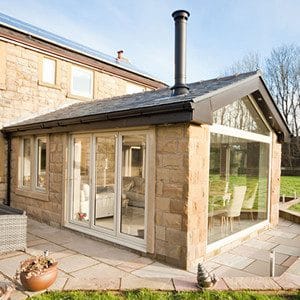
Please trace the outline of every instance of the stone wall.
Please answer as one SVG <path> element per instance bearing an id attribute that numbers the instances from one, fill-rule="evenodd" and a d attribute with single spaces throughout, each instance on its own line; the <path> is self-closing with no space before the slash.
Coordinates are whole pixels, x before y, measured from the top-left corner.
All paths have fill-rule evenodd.
<path id="1" fill-rule="evenodd" d="M 29 216 L 40 221 L 51 225 L 58 226 L 62 224 L 63 216 L 63 209 L 64 187 L 65 180 L 64 176 L 65 160 L 66 159 L 64 154 L 66 150 L 66 134 L 50 134 L 48 138 L 49 143 L 48 150 L 49 152 L 47 156 L 49 161 L 49 174 L 46 185 L 46 192 L 28 191 L 23 190 L 18 187 L 18 157 L 20 146 L 20 139 L 16 137 L 12 139 L 12 162 L 11 166 L 12 178 L 11 184 L 12 188 L 11 193 L 11 205 L 14 207 L 25 210 Z"/>
<path id="2" fill-rule="evenodd" d="M 92 99 L 72 97 L 70 93 L 70 72 L 72 63 L 68 61 L 56 58 L 58 71 L 58 85 L 54 87 L 49 86 L 41 83 L 40 79 L 41 69 L 41 62 L 44 55 L 33 50 L 12 43 L 0 41 L 0 131 L 3 126 L 40 114 L 45 113 L 51 110 L 80 101 L 88 101 Z M 106 73 L 94 69 L 94 99 L 98 99 L 121 95 L 128 93 L 128 87 L 132 88 L 150 90 L 148 87 L 136 84 L 125 79 Z M 5 198 L 6 182 L 6 171 L 1 162 L 0 167 L 0 202 Z M 1 133 L 0 136 L 0 160 L 6 160 L 5 142 Z"/>
<path id="3" fill-rule="evenodd" d="M 271 171 L 270 194 L 270 224 L 275 227 L 278 223 L 279 217 L 279 209 L 280 187 L 281 165 L 281 144 L 277 142 L 277 137 L 275 133 L 272 133 L 271 164 Z"/>
<path id="4" fill-rule="evenodd" d="M 181 125 L 173 125 L 175 126 L 158 127 L 156 139 L 157 148 L 156 177 L 156 204 L 155 212 L 156 216 L 155 235 L 155 251 L 156 257 L 166 262 L 186 269 L 198 262 L 205 253 L 207 234 L 207 214 L 208 192 L 208 177 L 209 134 L 207 126 Z"/>

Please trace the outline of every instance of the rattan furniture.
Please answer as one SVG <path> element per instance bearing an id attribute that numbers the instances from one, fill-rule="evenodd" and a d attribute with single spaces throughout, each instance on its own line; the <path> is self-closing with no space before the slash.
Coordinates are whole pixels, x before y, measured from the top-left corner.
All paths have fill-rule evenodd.
<path id="1" fill-rule="evenodd" d="M 27 223 L 27 218 L 26 213 L 21 210 L 16 209 L 2 204 L 0 204 L 0 253 L 18 250 L 26 250 L 26 245 Z"/>

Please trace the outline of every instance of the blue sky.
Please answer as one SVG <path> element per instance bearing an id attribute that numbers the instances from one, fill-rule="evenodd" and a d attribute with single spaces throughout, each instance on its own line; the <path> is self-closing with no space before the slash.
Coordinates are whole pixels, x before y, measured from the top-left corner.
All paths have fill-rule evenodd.
<path id="1" fill-rule="evenodd" d="M 300 0 L 198 0 L 190 1 L 168 0 L 149 0 L 145 1 L 131 0 L 79 0 L 54 0 L 48 1 L 22 0 L 5 0 L 0 2 L 0 11 L 4 13 L 98 50 L 115 57 L 117 50 L 123 49 L 126 57 L 138 67 L 170 84 L 173 82 L 173 54 L 174 26 L 171 14 L 174 10 L 183 9 L 189 10 L 191 14 L 188 24 L 187 81 L 192 82 L 218 76 L 224 69 L 249 52 L 258 52 L 263 58 L 269 55 L 271 49 L 285 43 L 300 43 Z"/>

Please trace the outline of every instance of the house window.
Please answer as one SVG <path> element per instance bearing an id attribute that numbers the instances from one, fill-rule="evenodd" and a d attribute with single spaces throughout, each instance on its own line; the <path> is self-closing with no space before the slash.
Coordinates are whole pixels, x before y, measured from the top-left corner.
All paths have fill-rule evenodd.
<path id="1" fill-rule="evenodd" d="M 250 98 L 246 97 L 236 101 L 229 105 L 214 112 L 214 123 L 210 128 L 210 160 L 208 218 L 208 244 L 215 242 L 259 223 L 267 220 L 268 216 L 269 159 L 271 138 L 269 129 L 266 122 L 260 114 L 258 108 L 254 106 Z"/>
<path id="2" fill-rule="evenodd" d="M 46 190 L 47 166 L 47 137 L 35 137 L 37 138 L 30 137 L 26 137 L 21 140 L 20 154 L 19 159 L 19 188 L 34 191 L 40 192 Z"/>
<path id="3" fill-rule="evenodd" d="M 56 60 L 45 57 L 43 57 L 42 62 L 42 82 L 48 84 L 55 85 L 56 83 Z"/>
<path id="4" fill-rule="evenodd" d="M 75 66 L 71 66 L 71 94 L 77 96 L 91 98 L 93 97 L 93 72 L 90 70 Z"/>
<path id="5" fill-rule="evenodd" d="M 22 148 L 22 165 L 21 180 L 22 184 L 20 184 L 24 187 L 28 187 L 29 188 L 31 184 L 31 141 L 29 138 L 25 138 L 23 139 Z"/>
<path id="6" fill-rule="evenodd" d="M 37 138 L 36 141 L 36 187 L 41 189 L 45 189 L 46 187 L 46 161 L 47 157 L 46 156 L 47 152 L 46 147 L 46 138 Z"/>

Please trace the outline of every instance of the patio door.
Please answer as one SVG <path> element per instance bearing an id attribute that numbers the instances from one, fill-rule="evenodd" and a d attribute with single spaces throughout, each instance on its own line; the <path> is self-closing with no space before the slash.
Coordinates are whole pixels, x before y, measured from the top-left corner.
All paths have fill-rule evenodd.
<path id="1" fill-rule="evenodd" d="M 138 249 L 145 248 L 146 242 L 147 178 L 147 153 L 146 149 L 147 141 L 147 134 L 136 132 L 130 132 L 124 133 L 115 132 L 110 133 L 83 135 L 76 135 L 72 137 L 70 172 L 72 181 L 70 187 L 69 222 L 80 230 L 116 242 L 129 246 L 136 245 Z"/>

